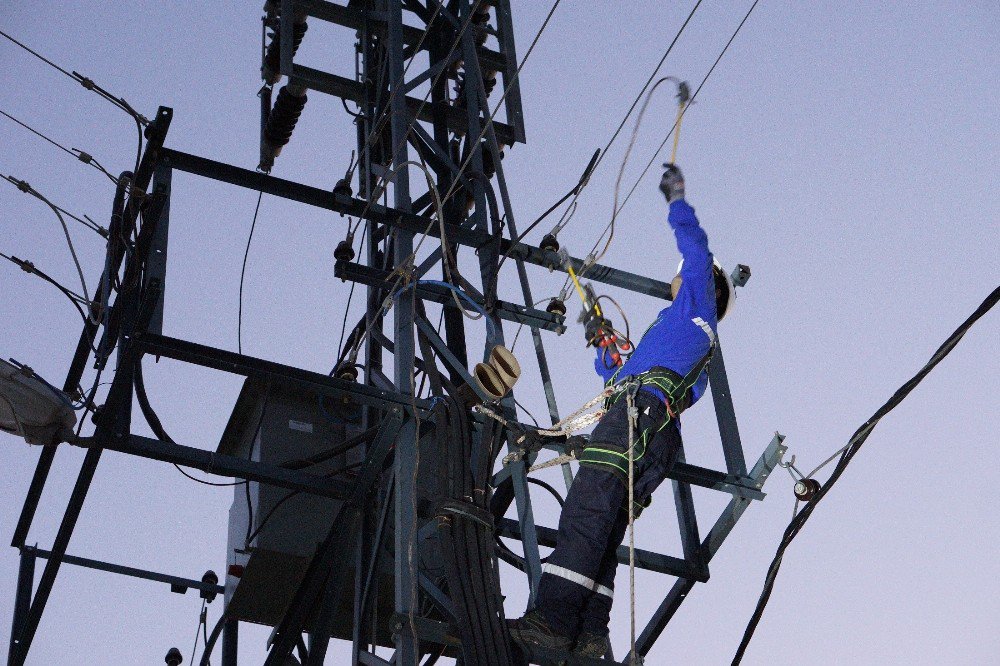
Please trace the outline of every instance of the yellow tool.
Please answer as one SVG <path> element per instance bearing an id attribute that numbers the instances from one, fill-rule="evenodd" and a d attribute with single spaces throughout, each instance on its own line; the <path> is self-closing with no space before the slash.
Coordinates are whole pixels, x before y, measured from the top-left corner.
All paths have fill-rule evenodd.
<path id="1" fill-rule="evenodd" d="M 590 303 L 585 293 L 581 284 L 578 279 L 572 266 L 567 257 L 566 265 L 567 271 L 583 304 L 586 309 L 593 309 L 596 315 L 599 317 L 603 316 L 598 304 L 596 302 Z"/>
<path id="2" fill-rule="evenodd" d="M 678 84 L 678 91 L 677 95 L 678 103 L 678 110 L 674 128 L 674 137 L 670 162 L 672 164 L 676 164 L 676 156 L 678 147 L 681 125 L 685 110 L 690 100 L 690 87 L 686 81 L 683 81 Z"/>

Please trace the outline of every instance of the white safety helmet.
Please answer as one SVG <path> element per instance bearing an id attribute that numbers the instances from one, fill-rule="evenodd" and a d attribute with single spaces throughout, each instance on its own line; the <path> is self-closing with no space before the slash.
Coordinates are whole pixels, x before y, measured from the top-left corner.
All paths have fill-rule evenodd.
<path id="1" fill-rule="evenodd" d="M 716 288 L 721 290 L 722 294 L 719 298 L 725 298 L 725 304 L 721 311 L 719 311 L 719 299 L 717 299 L 717 321 L 721 321 L 732 309 L 736 298 L 735 289 L 732 279 L 717 259 L 713 257 L 713 275 Z M 684 263 L 683 258 L 678 265 L 677 270 L 677 275 L 679 275 Z"/>

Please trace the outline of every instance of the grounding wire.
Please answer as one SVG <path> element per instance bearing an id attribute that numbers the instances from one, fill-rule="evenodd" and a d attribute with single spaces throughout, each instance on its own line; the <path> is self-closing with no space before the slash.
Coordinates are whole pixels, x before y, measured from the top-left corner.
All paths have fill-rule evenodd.
<path id="1" fill-rule="evenodd" d="M 1000 286 L 997 286 L 979 306 L 941 345 L 922 368 L 893 394 L 851 437 L 831 475 L 821 487 L 816 495 L 790 522 L 785 530 L 775 555 L 768 568 L 763 589 L 732 662 L 733 666 L 738 665 L 741 661 L 769 600 L 785 551 L 802 528 L 818 504 L 835 484 L 880 420 L 901 403 L 935 366 L 949 354 L 972 326 L 1000 301 Z"/>
<path id="2" fill-rule="evenodd" d="M 677 81 L 674 77 L 669 76 L 658 79 L 649 90 L 643 103 L 636 117 L 636 121 L 616 179 L 614 189 L 612 215 L 607 227 L 608 237 L 604 247 L 597 255 L 593 254 L 600 242 L 600 237 L 588 256 L 589 263 L 592 255 L 594 262 L 600 261 L 606 254 L 613 240 L 617 215 L 619 211 L 618 200 L 621 182 L 628 160 L 637 140 L 639 130 L 647 108 L 657 87 L 668 80 Z M 581 269 L 581 274 L 586 272 L 587 265 Z"/>
<path id="3" fill-rule="evenodd" d="M 592 256 L 610 228 L 613 235 L 613 224 L 615 219 L 627 203 L 643 178 L 656 159 L 659 153 L 667 143 L 688 110 L 742 28 L 759 2 L 759 0 L 755 0 L 723 48 L 707 73 L 680 113 L 661 143 L 640 174 L 619 207 L 616 203 L 613 213 L 612 219 L 602 232 L 588 256 Z M 579 277 L 584 277 L 592 263 L 583 266 L 579 272 Z M 610 238 L 601 255 L 605 253 L 610 245 Z M 565 290 L 569 282 L 568 276 L 562 289 Z M 618 187 L 616 183 L 616 191 L 615 198 L 617 202 Z"/>

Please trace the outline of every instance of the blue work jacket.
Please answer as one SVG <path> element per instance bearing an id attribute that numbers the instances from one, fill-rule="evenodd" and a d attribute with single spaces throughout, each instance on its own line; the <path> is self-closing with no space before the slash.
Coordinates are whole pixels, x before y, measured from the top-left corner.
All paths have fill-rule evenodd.
<path id="1" fill-rule="evenodd" d="M 682 285 L 677 296 L 667 308 L 663 309 L 642 337 L 629 359 L 617 374 L 617 380 L 641 374 L 656 366 L 664 367 L 685 377 L 705 356 L 714 342 L 717 328 L 717 316 L 713 268 L 713 256 L 709 250 L 707 235 L 700 226 L 692 206 L 682 199 L 670 204 L 668 219 L 684 261 L 681 269 Z M 617 368 L 608 366 L 611 362 L 603 356 L 605 350 L 597 347 L 596 372 L 607 382 L 613 378 Z M 707 370 L 699 376 L 691 390 L 691 404 L 695 403 L 705 391 L 708 381 Z M 662 391 L 645 384 L 643 388 L 664 399 Z"/>

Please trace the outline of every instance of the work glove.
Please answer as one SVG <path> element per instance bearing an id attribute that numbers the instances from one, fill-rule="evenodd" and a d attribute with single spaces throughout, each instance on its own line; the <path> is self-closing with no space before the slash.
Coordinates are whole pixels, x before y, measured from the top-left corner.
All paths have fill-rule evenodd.
<path id="1" fill-rule="evenodd" d="M 597 346 L 605 337 L 613 334 L 612 324 L 607 318 L 596 315 L 592 309 L 583 312 L 581 318 L 584 324 L 584 330 L 587 346 Z"/>
<path id="2" fill-rule="evenodd" d="M 669 203 L 685 198 L 685 188 L 683 175 L 679 167 L 672 163 L 664 163 L 665 170 L 660 182 L 659 187 Z"/>

